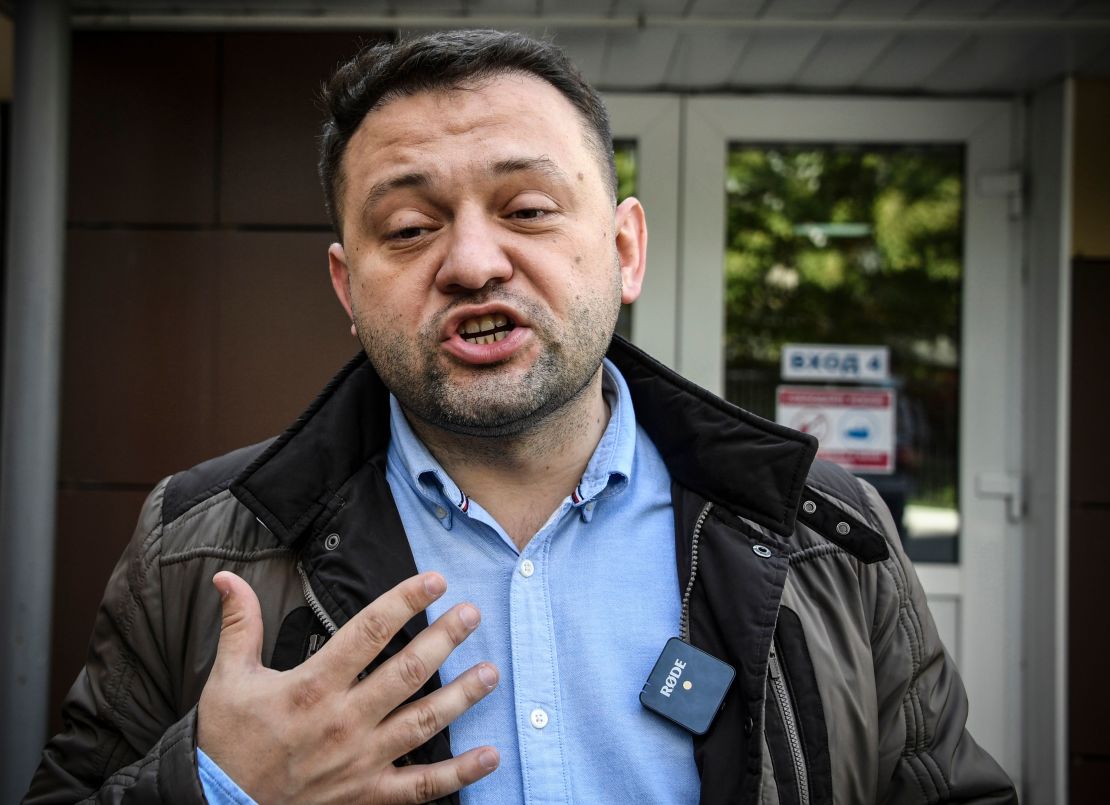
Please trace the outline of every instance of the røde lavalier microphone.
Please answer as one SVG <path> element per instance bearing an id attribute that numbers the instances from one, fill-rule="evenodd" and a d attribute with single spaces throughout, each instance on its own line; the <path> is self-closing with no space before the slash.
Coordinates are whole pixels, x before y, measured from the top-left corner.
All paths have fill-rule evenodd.
<path id="1" fill-rule="evenodd" d="M 735 676 L 735 670 L 728 664 L 674 636 L 669 640 L 640 693 L 640 700 L 643 705 L 697 735 L 705 734 L 718 711 Z"/>

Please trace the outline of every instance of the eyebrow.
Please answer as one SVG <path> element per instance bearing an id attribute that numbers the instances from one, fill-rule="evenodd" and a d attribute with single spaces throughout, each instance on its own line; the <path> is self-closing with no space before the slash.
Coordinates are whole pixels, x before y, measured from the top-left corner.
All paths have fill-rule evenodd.
<path id="1" fill-rule="evenodd" d="M 563 183 L 570 184 L 569 176 L 552 160 L 544 155 L 539 157 L 517 158 L 510 158 L 492 163 L 489 168 L 490 173 L 497 175 L 504 175 L 521 172 L 537 172 L 546 175 L 555 180 Z"/>
<path id="2" fill-rule="evenodd" d="M 362 205 L 364 214 L 369 212 L 387 195 L 395 190 L 405 188 L 420 188 L 427 187 L 430 183 L 429 177 L 426 173 L 412 172 L 389 178 L 377 183 L 369 191 Z"/>
<path id="3" fill-rule="evenodd" d="M 501 176 L 527 172 L 539 173 L 563 184 L 570 184 L 569 176 L 552 160 L 546 156 L 510 158 L 490 163 L 486 170 L 490 175 Z M 432 183 L 429 174 L 422 172 L 410 172 L 386 179 L 375 184 L 367 194 L 362 206 L 364 214 L 369 214 L 379 202 L 390 193 L 399 189 L 428 187 Z"/>

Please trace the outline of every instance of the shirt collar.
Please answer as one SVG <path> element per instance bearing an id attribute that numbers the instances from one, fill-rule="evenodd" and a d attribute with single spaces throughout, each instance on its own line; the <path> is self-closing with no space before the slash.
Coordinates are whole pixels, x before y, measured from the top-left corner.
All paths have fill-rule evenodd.
<path id="1" fill-rule="evenodd" d="M 389 449 L 389 457 L 398 464 L 410 486 L 421 498 L 428 509 L 447 529 L 451 528 L 453 511 L 466 513 L 469 508 L 469 500 L 465 494 L 454 482 L 414 432 L 394 395 L 389 394 L 391 439 Z"/>
<path id="2" fill-rule="evenodd" d="M 610 411 L 609 421 L 578 485 L 572 494 L 572 502 L 576 505 L 583 505 L 618 493 L 626 488 L 632 473 L 636 442 L 636 424 L 633 406 L 629 390 L 618 369 L 606 358 L 603 363 L 602 392 Z M 589 506 L 583 513 L 587 520 L 594 507 Z"/>
<path id="3" fill-rule="evenodd" d="M 632 473 L 637 431 L 634 410 L 629 390 L 619 370 L 607 359 L 603 360 L 602 392 L 610 411 L 609 421 L 579 483 L 571 495 L 571 503 L 580 510 L 583 519 L 589 521 L 592 517 L 595 502 L 623 491 L 627 486 Z M 450 530 L 454 511 L 466 514 L 470 506 L 469 498 L 449 476 L 412 429 L 396 398 L 391 394 L 389 398 L 391 438 L 389 450 L 390 458 L 398 464 L 410 486 L 422 498 L 428 510 Z"/>

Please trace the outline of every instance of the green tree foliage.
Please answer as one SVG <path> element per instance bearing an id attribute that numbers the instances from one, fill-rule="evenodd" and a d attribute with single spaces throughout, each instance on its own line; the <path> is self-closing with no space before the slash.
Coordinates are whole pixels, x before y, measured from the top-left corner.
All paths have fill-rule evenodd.
<path id="1" fill-rule="evenodd" d="M 958 149 L 735 148 L 729 156 L 726 285 L 727 326 L 726 359 L 729 367 L 777 364 L 783 342 L 887 344 L 891 347 L 896 371 L 925 378 L 929 365 L 953 367 L 958 350 L 962 243 L 962 155 Z"/>

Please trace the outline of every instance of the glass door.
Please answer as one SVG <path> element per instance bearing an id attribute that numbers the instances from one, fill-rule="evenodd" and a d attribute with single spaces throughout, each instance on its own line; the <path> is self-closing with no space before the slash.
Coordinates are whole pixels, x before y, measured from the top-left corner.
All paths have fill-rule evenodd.
<path id="1" fill-rule="evenodd" d="M 880 347 L 889 358 L 889 369 L 877 380 L 890 418 L 880 428 L 875 417 L 792 413 L 795 427 L 812 428 L 830 458 L 845 462 L 844 442 L 865 440 L 886 426 L 890 457 L 881 465 L 856 470 L 880 490 L 901 525 L 903 542 L 918 570 L 946 645 L 961 669 L 971 697 L 970 729 L 1016 778 L 1020 772 L 1021 687 L 1020 560 L 1020 370 L 1019 359 L 1020 264 L 1012 106 L 1001 102 L 754 98 L 685 99 L 676 359 L 678 369 L 692 380 L 769 419 L 786 410 L 782 399 L 806 396 L 782 387 L 783 351 L 787 344 L 808 345 L 811 351 Z M 806 393 L 835 407 L 856 386 L 834 377 Z"/>
<path id="2" fill-rule="evenodd" d="M 726 244 L 724 274 L 724 397 L 747 410 L 816 435 L 821 441 L 821 457 L 845 465 L 876 487 L 891 510 L 909 557 L 916 562 L 957 563 L 959 546 L 958 449 L 964 201 L 964 146 L 959 143 L 873 144 L 732 142 L 728 147 L 726 170 Z M 824 384 L 808 393 L 809 407 L 791 405 L 788 417 L 779 412 L 780 392 L 806 402 L 780 375 L 784 350 L 791 345 L 814 345 L 794 358 L 798 371 L 817 361 L 810 378 Z M 863 376 L 865 393 L 882 390 L 893 425 L 879 434 L 878 414 L 819 403 L 826 393 L 845 394 L 858 390 Z M 885 348 L 887 355 L 875 357 L 885 369 L 868 373 L 853 351 L 821 352 L 816 345 Z"/>

